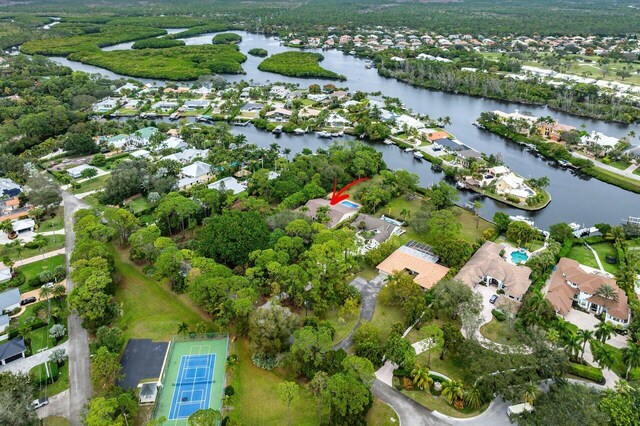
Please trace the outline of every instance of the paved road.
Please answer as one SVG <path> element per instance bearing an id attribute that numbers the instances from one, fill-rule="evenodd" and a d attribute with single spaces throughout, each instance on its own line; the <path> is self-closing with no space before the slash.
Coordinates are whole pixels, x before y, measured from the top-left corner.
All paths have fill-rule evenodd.
<path id="1" fill-rule="evenodd" d="M 87 331 L 82 326 L 82 320 L 75 314 L 71 314 L 68 319 L 69 347 L 68 351 L 69 357 L 69 378 L 70 382 L 69 397 L 69 419 L 73 426 L 82 425 L 82 413 L 84 407 L 91 397 L 92 393 L 91 377 L 91 366 Z M 73 283 L 69 277 L 70 271 L 70 260 L 75 241 L 75 233 L 73 229 L 73 217 L 75 212 L 90 206 L 68 193 L 63 191 L 65 233 L 66 239 L 65 243 L 67 258 L 67 293 L 71 292 L 73 288 Z"/>
<path id="2" fill-rule="evenodd" d="M 640 180 L 640 176 L 633 173 L 635 169 L 630 167 L 624 170 L 622 170 L 595 160 L 591 158 L 579 153 L 573 152 L 572 155 L 578 158 L 585 159 L 592 161 L 596 166 L 603 169 L 615 174 L 635 180 Z"/>
<path id="3" fill-rule="evenodd" d="M 384 283 L 384 276 L 380 275 L 368 282 L 364 279 L 360 277 L 356 277 L 350 284 L 358 289 L 362 297 L 362 306 L 358 322 L 348 336 L 340 342 L 334 345 L 334 349 L 342 349 L 346 350 L 352 346 L 353 342 L 353 335 L 355 331 L 360 325 L 362 321 L 370 321 L 372 318 L 374 313 L 377 297 Z"/>
<path id="4" fill-rule="evenodd" d="M 67 341 L 59 345 L 41 352 L 35 354 L 31 356 L 14 361 L 6 365 L 0 367 L 0 372 L 8 371 L 16 373 L 20 372 L 23 373 L 27 373 L 34 367 L 47 361 L 52 352 L 57 349 L 63 349 L 68 350 L 68 341 Z"/>

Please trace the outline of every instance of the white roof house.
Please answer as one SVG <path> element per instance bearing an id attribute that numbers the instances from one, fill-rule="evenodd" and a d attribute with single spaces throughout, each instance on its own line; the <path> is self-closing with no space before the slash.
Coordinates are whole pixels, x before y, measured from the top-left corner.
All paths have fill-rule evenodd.
<path id="1" fill-rule="evenodd" d="M 73 178 L 76 179 L 80 177 L 85 170 L 90 169 L 95 169 L 97 173 L 99 170 L 96 168 L 92 166 L 85 164 L 83 164 L 66 170 L 69 175 Z"/>
<path id="2" fill-rule="evenodd" d="M 162 157 L 162 160 L 170 160 L 179 162 L 183 164 L 187 164 L 199 158 L 205 158 L 210 150 L 201 150 L 193 148 L 189 148 L 184 150 L 184 151 L 168 155 L 169 156 Z"/>
<path id="3" fill-rule="evenodd" d="M 499 176 L 504 175 L 510 172 L 509 168 L 505 166 L 496 166 L 488 169 L 491 174 L 495 176 Z"/>
<path id="4" fill-rule="evenodd" d="M 0 312 L 6 311 L 10 311 L 20 306 L 21 297 L 20 296 L 20 290 L 17 288 L 13 288 L 0 293 Z"/>
<path id="5" fill-rule="evenodd" d="M 419 129 L 424 128 L 425 124 L 411 116 L 405 114 L 398 116 L 396 119 L 396 124 L 401 128 L 406 124 L 408 128 Z"/>
<path id="6" fill-rule="evenodd" d="M 12 277 L 11 268 L 4 268 L 0 269 L 0 283 L 3 283 L 8 281 L 11 280 Z"/>
<path id="7" fill-rule="evenodd" d="M 589 134 L 581 137 L 581 144 L 597 145 L 608 148 L 613 148 L 619 143 L 619 139 L 614 137 L 608 136 L 600 132 L 593 131 Z"/>
<path id="8" fill-rule="evenodd" d="M 94 104 L 93 107 L 94 112 L 106 112 L 111 110 L 117 107 L 119 102 L 119 100 L 114 98 L 107 98 Z"/>
<path id="9" fill-rule="evenodd" d="M 130 157 L 131 156 L 135 158 L 147 158 L 150 156 L 150 152 L 147 150 L 143 149 L 139 149 L 130 153 Z"/>
<path id="10" fill-rule="evenodd" d="M 180 150 L 184 149 L 188 146 L 184 140 L 180 138 L 171 136 L 160 144 L 159 149 L 176 149 Z"/>
<path id="11" fill-rule="evenodd" d="M 194 178 L 198 179 L 203 177 L 207 177 L 211 171 L 211 166 L 208 164 L 200 161 L 196 161 L 190 165 L 186 166 L 181 169 L 181 176 L 187 178 Z"/>
<path id="12" fill-rule="evenodd" d="M 188 100 L 184 102 L 183 107 L 187 109 L 199 109 L 208 108 L 211 103 L 211 101 L 207 100 Z"/>
<path id="13" fill-rule="evenodd" d="M 35 228 L 36 222 L 32 219 L 21 219 L 23 220 L 18 220 L 13 222 L 12 225 L 14 232 L 19 233 L 29 231 L 33 231 Z"/>
<path id="14" fill-rule="evenodd" d="M 242 184 L 237 181 L 234 177 L 226 177 L 210 184 L 208 186 L 209 189 L 224 190 L 229 190 L 233 191 L 234 195 L 236 195 L 246 190 L 246 184 L 242 183 Z"/>

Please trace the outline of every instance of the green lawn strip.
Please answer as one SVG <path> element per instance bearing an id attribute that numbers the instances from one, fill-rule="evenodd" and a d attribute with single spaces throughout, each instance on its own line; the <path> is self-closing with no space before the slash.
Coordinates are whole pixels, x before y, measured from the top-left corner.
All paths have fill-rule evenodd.
<path id="1" fill-rule="evenodd" d="M 318 53 L 292 51 L 275 54 L 263 60 L 258 66 L 259 71 L 271 72 L 287 76 L 307 78 L 314 77 L 341 80 L 346 80 L 346 77 L 321 67 L 319 64 L 325 57 Z"/>
<path id="2" fill-rule="evenodd" d="M 57 416 L 52 416 L 42 419 L 42 426 L 68 426 L 71 424 L 69 420 L 63 417 Z"/>
<path id="3" fill-rule="evenodd" d="M 333 341 L 335 343 L 337 343 L 344 339 L 353 329 L 357 323 L 360 311 L 352 318 L 346 320 L 341 317 L 337 308 L 334 308 L 327 312 L 325 319 L 331 323 L 335 330 Z"/>
<path id="4" fill-rule="evenodd" d="M 485 410 L 488 406 L 488 404 L 484 404 L 480 409 L 474 410 L 466 407 L 462 410 L 458 410 L 448 403 L 444 397 L 440 396 L 436 396 L 427 391 L 417 390 L 410 391 L 402 390 L 402 393 L 430 410 L 434 410 L 451 417 L 460 418 L 468 418 L 477 416 Z"/>
<path id="5" fill-rule="evenodd" d="M 616 255 L 616 251 L 613 244 L 606 242 L 592 245 L 592 247 L 596 252 L 605 270 L 610 273 L 615 274 L 618 270 L 618 265 L 606 262 L 606 255 Z"/>
<path id="6" fill-rule="evenodd" d="M 26 259 L 32 257 L 45 253 L 59 249 L 64 247 L 65 239 L 65 235 L 49 235 L 44 237 L 47 243 L 41 248 L 24 248 L 20 254 L 14 247 L 9 248 L 5 246 L 0 245 L 0 258 L 7 256 L 14 260 Z"/>
<path id="7" fill-rule="evenodd" d="M 44 326 L 40 328 L 33 330 L 29 333 L 28 337 L 31 341 L 30 346 L 34 355 L 39 351 L 43 349 L 51 348 L 65 341 L 66 337 L 58 342 L 56 342 L 56 339 L 49 336 L 49 330 L 50 326 L 53 326 L 53 320 L 49 326 Z"/>
<path id="8" fill-rule="evenodd" d="M 315 425 L 319 424 L 315 401 L 306 387 L 300 387 L 299 398 L 291 405 L 289 412 L 286 406 L 279 401 L 277 388 L 278 384 L 286 380 L 296 380 L 286 376 L 284 370 L 278 369 L 271 371 L 264 370 L 257 367 L 252 363 L 250 350 L 246 339 L 240 339 L 235 342 L 235 352 L 238 356 L 239 362 L 234 374 L 233 383 L 235 394 L 232 399 L 233 410 L 229 416 L 239 424 L 250 425 L 282 425 L 290 412 L 290 425 Z M 325 411 L 324 415 L 325 421 L 328 415 Z"/>
<path id="9" fill-rule="evenodd" d="M 395 411 L 386 403 L 376 397 L 374 397 L 373 405 L 367 414 L 365 419 L 368 426 L 397 426 L 399 423 L 399 418 Z"/>
<path id="10" fill-rule="evenodd" d="M 378 298 L 371 323 L 381 330 L 382 339 L 386 340 L 391 332 L 391 329 L 394 324 L 400 322 L 401 324 L 404 320 L 404 316 L 399 307 L 391 306 L 386 306 L 381 303 Z"/>
<path id="11" fill-rule="evenodd" d="M 80 183 L 75 185 L 71 190 L 72 194 L 77 194 L 84 193 L 96 190 L 100 190 L 104 188 L 106 184 L 106 181 L 110 178 L 110 174 L 97 177 L 91 179 Z"/>
<path id="12" fill-rule="evenodd" d="M 627 367 L 622 360 L 622 350 L 606 343 L 605 346 L 612 350 L 614 361 L 611 370 L 618 375 L 621 379 L 625 378 Z M 640 367 L 635 367 L 630 372 L 630 376 L 640 376 Z"/>
<path id="13" fill-rule="evenodd" d="M 511 321 L 499 321 L 494 318 L 492 318 L 490 322 L 481 326 L 480 333 L 486 338 L 497 343 L 504 345 L 513 345 L 518 344 L 518 340 L 515 328 L 515 324 Z"/>
<path id="14" fill-rule="evenodd" d="M 204 319 L 199 314 L 188 306 L 169 289 L 145 276 L 138 268 L 127 261 L 125 252 L 115 251 L 114 255 L 116 280 L 117 285 L 115 297 L 116 302 L 123 307 L 123 314 L 115 323 L 122 329 L 127 338 L 149 338 L 155 340 L 169 340 L 173 335 L 177 334 L 178 324 L 184 321 L 191 327 Z"/>

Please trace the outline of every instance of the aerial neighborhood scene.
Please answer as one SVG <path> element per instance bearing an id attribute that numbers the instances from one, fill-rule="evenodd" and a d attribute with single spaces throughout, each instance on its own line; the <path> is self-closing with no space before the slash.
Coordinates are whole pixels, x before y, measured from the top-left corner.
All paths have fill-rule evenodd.
<path id="1" fill-rule="evenodd" d="M 295 425 L 640 426 L 640 3 L 636 0 L 258 0 L 247 2 L 228 0 L 37 0 L 0 2 L 0 426 L 230 426 Z"/>

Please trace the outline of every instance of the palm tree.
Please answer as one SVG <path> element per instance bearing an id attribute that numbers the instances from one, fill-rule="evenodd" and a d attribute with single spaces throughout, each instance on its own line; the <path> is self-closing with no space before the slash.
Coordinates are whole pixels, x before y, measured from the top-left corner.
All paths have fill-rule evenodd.
<path id="1" fill-rule="evenodd" d="M 447 400 L 451 404 L 463 398 L 464 395 L 463 390 L 463 386 L 461 382 L 453 380 L 451 380 L 444 383 L 442 387 L 442 394 Z"/>
<path id="2" fill-rule="evenodd" d="M 627 367 L 625 375 L 625 379 L 628 379 L 628 376 L 631 369 L 636 367 L 640 367 L 640 344 L 629 342 L 628 347 L 622 349 L 622 360 Z"/>
<path id="3" fill-rule="evenodd" d="M 576 358 L 580 352 L 581 348 L 580 344 L 581 342 L 579 337 L 575 333 L 571 333 L 565 340 L 565 351 L 570 358 Z"/>
<path id="4" fill-rule="evenodd" d="M 523 403 L 528 403 L 531 405 L 533 405 L 540 394 L 540 390 L 538 386 L 534 383 L 529 382 L 525 386 L 522 393 L 521 399 Z"/>
<path id="5" fill-rule="evenodd" d="M 430 375 L 429 368 L 420 366 L 419 364 L 416 364 L 411 372 L 411 376 L 413 380 L 413 383 L 417 386 L 422 390 L 429 387 L 433 381 Z"/>
<path id="6" fill-rule="evenodd" d="M 237 355 L 233 354 L 228 356 L 225 365 L 226 370 L 233 371 L 237 367 L 238 363 L 238 359 Z"/>
<path id="7" fill-rule="evenodd" d="M 603 284 L 596 290 L 594 294 L 598 296 L 602 297 L 608 300 L 617 301 L 618 301 L 618 293 L 614 287 L 608 284 Z"/>
<path id="8" fill-rule="evenodd" d="M 482 207 L 482 203 L 479 201 L 474 201 L 473 204 L 474 213 L 476 218 L 476 229 L 478 229 L 479 225 L 479 212 Z"/>
<path id="9" fill-rule="evenodd" d="M 603 343 L 596 341 L 591 341 L 591 347 L 594 360 L 603 368 L 605 367 L 610 368 L 615 362 L 615 351 L 611 346 L 607 346 Z"/>
<path id="10" fill-rule="evenodd" d="M 624 230 L 623 228 L 619 226 L 615 226 L 605 235 L 605 239 L 612 240 L 616 243 L 617 243 L 624 240 L 625 239 L 625 235 Z"/>
<path id="11" fill-rule="evenodd" d="M 593 338 L 593 334 L 590 330 L 586 330 L 580 329 L 577 333 L 578 338 L 581 343 L 582 341 L 582 345 L 580 357 L 584 360 L 584 354 L 586 347 L 587 343 L 589 343 Z"/>
<path id="12" fill-rule="evenodd" d="M 464 394 L 464 400 L 465 404 L 473 409 L 478 409 L 482 405 L 483 401 L 482 394 L 479 388 L 474 385 L 466 390 Z"/>
<path id="13" fill-rule="evenodd" d="M 52 297 L 58 301 L 58 303 L 61 302 L 62 298 L 66 295 L 66 289 L 64 285 L 58 284 L 51 289 L 52 294 Z"/>
<path id="14" fill-rule="evenodd" d="M 48 308 L 48 317 L 50 320 L 51 314 L 51 312 L 50 299 L 52 295 L 52 290 L 51 286 L 47 285 L 45 285 L 40 288 L 39 292 L 39 296 L 40 300 L 47 300 Z"/>
<path id="15" fill-rule="evenodd" d="M 188 332 L 189 327 L 187 323 L 183 321 L 178 326 L 178 334 L 183 334 Z"/>
<path id="16" fill-rule="evenodd" d="M 610 324 L 605 322 L 600 322 L 596 327 L 595 336 L 600 342 L 605 343 L 611 336 L 613 329 L 613 328 Z"/>

